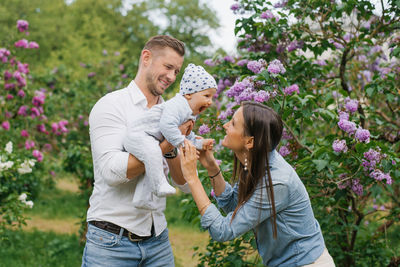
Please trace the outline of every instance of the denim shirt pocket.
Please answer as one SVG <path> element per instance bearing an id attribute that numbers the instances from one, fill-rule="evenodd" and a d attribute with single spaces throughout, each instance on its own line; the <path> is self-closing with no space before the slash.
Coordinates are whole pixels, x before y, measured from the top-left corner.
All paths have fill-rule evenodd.
<path id="1" fill-rule="evenodd" d="M 88 229 L 87 235 L 86 236 L 88 241 L 96 245 L 103 247 L 112 247 L 118 244 L 119 240 L 118 235 L 99 229 L 95 229 L 94 226 L 92 229 Z"/>

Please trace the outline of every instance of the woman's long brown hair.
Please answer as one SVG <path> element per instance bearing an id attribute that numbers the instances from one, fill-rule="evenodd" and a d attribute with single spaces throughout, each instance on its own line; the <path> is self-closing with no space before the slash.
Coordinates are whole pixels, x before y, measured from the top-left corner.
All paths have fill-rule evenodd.
<path id="1" fill-rule="evenodd" d="M 236 213 L 245 202 L 249 200 L 259 184 L 264 185 L 264 178 L 267 171 L 267 183 L 266 185 L 268 198 L 271 203 L 271 211 L 273 222 L 273 238 L 277 239 L 276 209 L 275 208 L 274 193 L 269 165 L 269 159 L 268 154 L 278 146 L 282 135 L 283 125 L 281 118 L 274 110 L 262 104 L 255 102 L 247 102 L 242 102 L 244 121 L 244 135 L 254 137 L 254 144 L 248 159 L 248 171 L 245 171 L 243 166 L 236 156 L 234 157 L 233 178 L 234 181 L 239 181 L 238 204 L 233 213 L 232 221 Z"/>

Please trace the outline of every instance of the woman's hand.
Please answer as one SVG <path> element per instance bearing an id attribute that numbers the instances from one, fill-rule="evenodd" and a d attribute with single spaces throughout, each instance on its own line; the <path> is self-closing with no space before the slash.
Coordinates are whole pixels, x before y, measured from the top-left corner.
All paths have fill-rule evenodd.
<path id="1" fill-rule="evenodd" d="M 197 161 L 198 157 L 197 155 L 197 151 L 195 147 L 191 142 L 186 139 L 184 141 L 184 147 L 182 146 L 178 149 L 180 149 L 180 157 L 182 173 L 184 178 L 188 184 L 189 184 L 198 180 L 197 171 Z"/>

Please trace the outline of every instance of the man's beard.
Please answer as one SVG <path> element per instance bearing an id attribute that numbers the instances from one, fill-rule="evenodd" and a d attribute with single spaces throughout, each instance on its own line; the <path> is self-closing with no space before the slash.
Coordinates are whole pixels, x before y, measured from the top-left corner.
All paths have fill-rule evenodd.
<path id="1" fill-rule="evenodd" d="M 157 89 L 157 87 L 156 82 L 153 82 L 157 79 L 154 79 L 151 73 L 148 73 L 146 76 L 146 81 L 148 89 L 152 95 L 153 94 L 154 96 L 158 96 L 162 95 L 162 92 L 159 92 Z"/>

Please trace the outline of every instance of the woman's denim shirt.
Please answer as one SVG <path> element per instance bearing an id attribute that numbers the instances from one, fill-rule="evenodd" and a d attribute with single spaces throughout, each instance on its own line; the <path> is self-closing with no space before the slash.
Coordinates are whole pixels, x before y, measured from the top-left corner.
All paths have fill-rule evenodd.
<path id="1" fill-rule="evenodd" d="M 307 191 L 295 171 L 276 150 L 269 153 L 270 169 L 274 189 L 277 229 L 277 239 L 273 240 L 272 225 L 271 203 L 268 198 L 265 182 L 257 187 L 250 199 L 239 209 L 231 223 L 232 213 L 237 206 L 238 196 L 238 184 L 233 187 L 227 182 L 224 192 L 216 198 L 218 206 L 228 213 L 226 217 L 222 216 L 218 209 L 213 204 L 209 206 L 201 219 L 201 224 L 203 228 L 207 229 L 214 240 L 222 242 L 231 240 L 251 230 L 255 233 L 259 253 L 263 260 L 263 264 L 271 267 L 278 266 L 300 266 L 313 263 L 323 252 L 325 245 L 319 224 L 315 218 L 313 212 Z"/>

